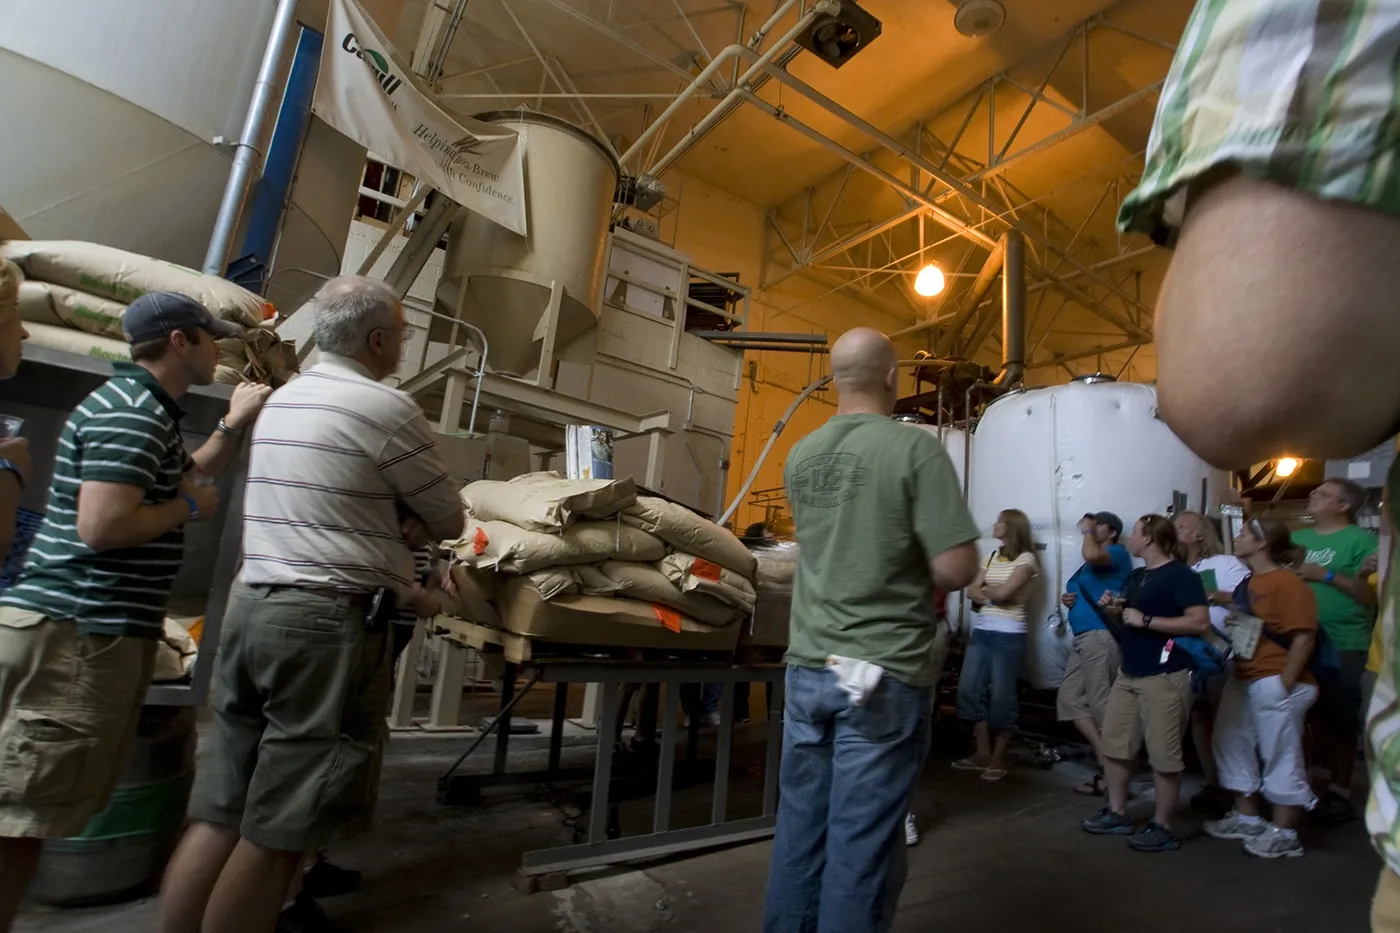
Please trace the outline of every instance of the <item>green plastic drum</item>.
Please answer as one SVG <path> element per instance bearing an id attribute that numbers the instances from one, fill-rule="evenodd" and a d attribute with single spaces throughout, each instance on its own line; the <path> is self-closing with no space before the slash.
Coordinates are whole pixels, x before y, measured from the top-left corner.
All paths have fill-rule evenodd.
<path id="1" fill-rule="evenodd" d="M 29 893 L 36 901 L 59 906 L 76 906 L 115 901 L 147 894 L 154 888 L 176 843 L 184 820 L 193 774 L 196 739 L 194 710 L 182 708 L 148 706 L 143 709 L 137 735 L 117 787 L 109 803 L 77 837 L 48 841 Z"/>

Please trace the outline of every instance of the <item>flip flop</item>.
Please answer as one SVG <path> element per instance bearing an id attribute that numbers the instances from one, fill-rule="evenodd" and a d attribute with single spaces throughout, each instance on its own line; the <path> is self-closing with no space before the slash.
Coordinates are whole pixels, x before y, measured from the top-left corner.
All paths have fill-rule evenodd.
<path id="1" fill-rule="evenodd" d="M 1106 792 L 1104 777 L 1102 774 L 1096 774 L 1089 780 L 1074 787 L 1074 792 L 1081 795 L 1100 797 L 1105 796 Z"/>
<path id="2" fill-rule="evenodd" d="M 989 782 L 998 782 L 1005 778 L 1009 773 L 1008 769 L 988 768 L 981 775 L 981 780 Z"/>
<path id="3" fill-rule="evenodd" d="M 952 767 L 957 770 L 984 772 L 987 767 L 971 758 L 963 758 L 952 763 Z"/>

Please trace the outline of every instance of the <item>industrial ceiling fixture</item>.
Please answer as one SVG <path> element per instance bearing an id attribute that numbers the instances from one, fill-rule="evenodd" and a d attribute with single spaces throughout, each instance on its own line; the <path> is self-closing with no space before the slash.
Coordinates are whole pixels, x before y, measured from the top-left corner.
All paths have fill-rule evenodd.
<path id="1" fill-rule="evenodd" d="M 882 22 L 851 0 L 841 0 L 839 13 L 818 15 L 809 28 L 795 38 L 797 43 L 833 67 L 840 68 L 862 49 L 878 38 L 882 30 Z"/>
<path id="2" fill-rule="evenodd" d="M 955 28 L 963 35 L 974 38 L 990 36 L 1000 30 L 1005 21 L 1005 9 L 1000 0 L 964 0 L 955 13 Z"/>
<path id="3" fill-rule="evenodd" d="M 945 287 L 945 277 L 942 271 L 937 265 L 930 263 L 922 267 L 917 274 L 914 283 L 914 289 L 917 294 L 923 297 L 933 297 L 941 293 Z"/>
<path id="4" fill-rule="evenodd" d="M 1285 478 L 1292 476 L 1300 465 L 1300 461 L 1296 458 L 1290 457 L 1281 457 L 1275 463 L 1275 472 L 1278 477 Z"/>

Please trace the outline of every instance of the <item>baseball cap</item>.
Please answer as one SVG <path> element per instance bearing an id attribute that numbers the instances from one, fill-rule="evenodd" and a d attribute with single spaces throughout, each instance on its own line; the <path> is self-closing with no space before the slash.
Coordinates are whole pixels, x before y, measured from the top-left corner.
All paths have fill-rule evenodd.
<path id="1" fill-rule="evenodd" d="M 143 295 L 131 302 L 122 316 L 122 327 L 129 343 L 133 344 L 166 338 L 175 331 L 196 326 L 219 339 L 240 336 L 241 330 L 236 324 L 218 320 L 199 302 L 187 296 L 172 292 L 154 292 Z"/>
<path id="2" fill-rule="evenodd" d="M 1121 535 L 1123 528 L 1122 520 L 1114 513 L 1107 511 L 1098 511 L 1090 516 L 1095 523 L 1106 525 L 1111 528 L 1116 535 Z"/>

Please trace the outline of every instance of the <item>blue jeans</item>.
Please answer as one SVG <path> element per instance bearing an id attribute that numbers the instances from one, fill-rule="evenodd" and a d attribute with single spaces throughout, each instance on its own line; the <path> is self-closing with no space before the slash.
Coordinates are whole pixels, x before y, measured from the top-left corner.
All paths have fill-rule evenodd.
<path id="1" fill-rule="evenodd" d="M 764 933 L 884 933 L 891 928 L 896 903 L 907 873 L 903 821 L 930 744 L 931 687 L 912 687 L 886 675 L 862 706 L 853 706 L 830 671 L 793 667 L 788 668 L 778 815 L 765 908 Z"/>
<path id="2" fill-rule="evenodd" d="M 1008 633 L 974 629 L 964 656 L 957 690 L 957 711 L 959 718 L 973 722 L 987 722 L 992 732 L 1015 731 L 1018 715 L 1017 681 L 1026 650 L 1026 633 Z"/>

